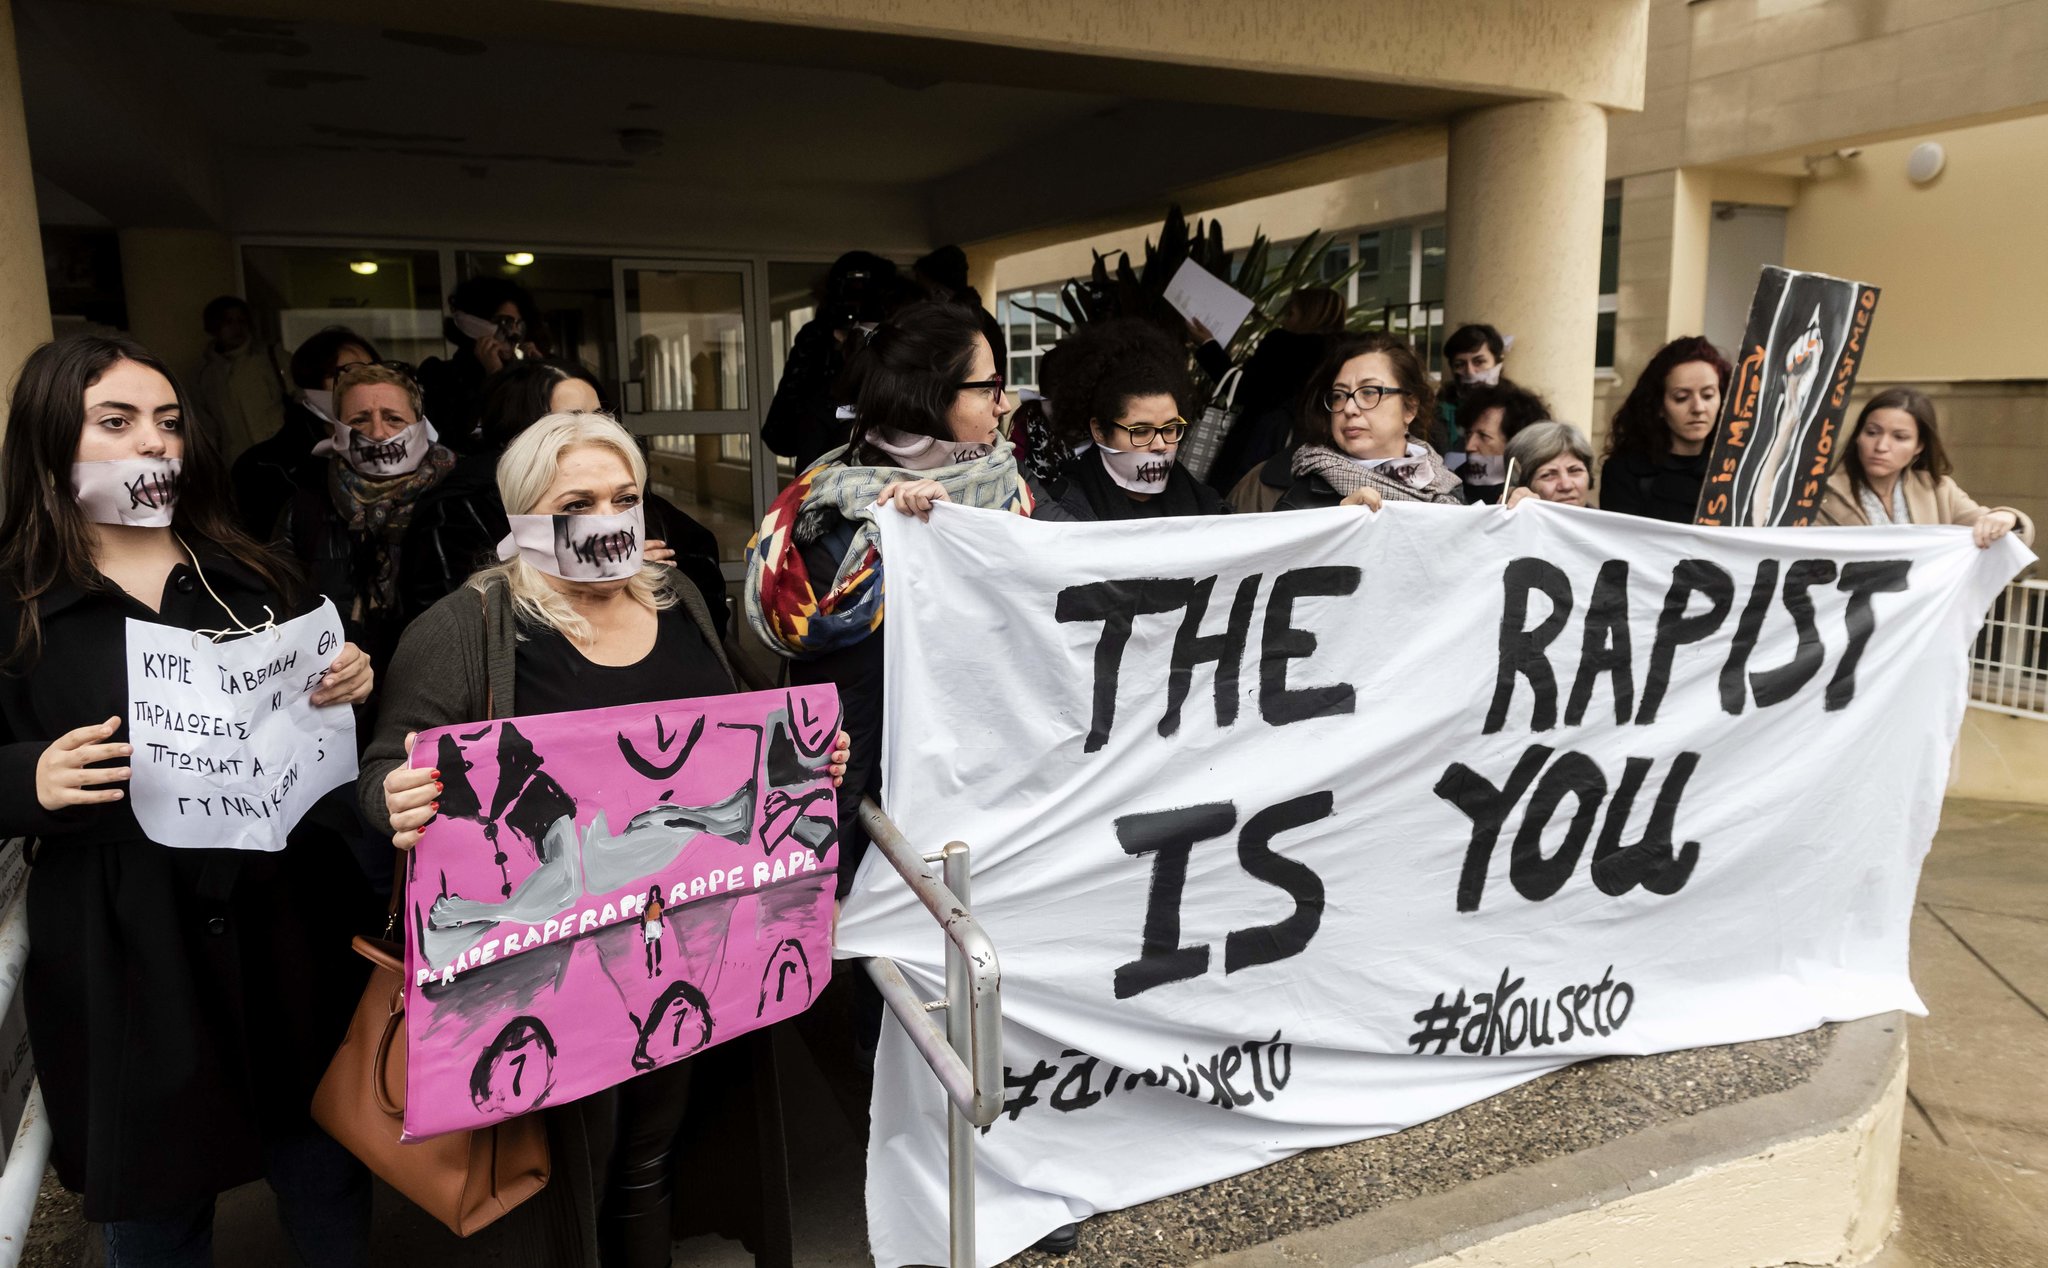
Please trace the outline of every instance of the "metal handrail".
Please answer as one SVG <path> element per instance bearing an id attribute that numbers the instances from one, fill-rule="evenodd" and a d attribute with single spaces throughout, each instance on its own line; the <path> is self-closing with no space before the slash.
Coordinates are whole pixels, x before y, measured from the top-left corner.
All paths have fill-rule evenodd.
<path id="1" fill-rule="evenodd" d="M 4 1170 L 0 1172 L 0 1268 L 15 1268 L 22 1256 L 51 1149 L 51 1135 L 39 1082 L 32 1084 Z M 0 1017 L 8 1013 L 20 988 L 29 949 L 26 890 L 25 884 L 0 923 Z M 21 848 L 20 842 L 0 842 L 0 848 Z"/>
<path id="2" fill-rule="evenodd" d="M 1003 1104 L 1000 971 L 994 944 L 971 914 L 969 846 L 955 840 L 929 856 L 918 851 L 872 800 L 863 799 L 858 815 L 870 838 L 940 925 L 947 938 L 947 991 L 944 1000 L 926 1001 L 913 988 L 894 961 L 882 956 L 868 959 L 866 972 L 948 1093 L 949 1263 L 955 1268 L 973 1268 L 975 1240 L 974 1171 L 977 1128 L 993 1124 Z M 932 1021 L 931 1013 L 944 1010 L 948 1018 L 944 1032 Z M 943 877 L 934 877 L 926 868 L 932 862 L 940 863 Z"/>

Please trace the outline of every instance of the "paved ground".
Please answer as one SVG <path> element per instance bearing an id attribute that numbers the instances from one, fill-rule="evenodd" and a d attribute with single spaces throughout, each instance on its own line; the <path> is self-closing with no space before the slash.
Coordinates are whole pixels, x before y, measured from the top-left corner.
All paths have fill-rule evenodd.
<path id="1" fill-rule="evenodd" d="M 1876 1268 L 2037 1268 L 2048 1263 L 2048 907 L 2048 810 L 1950 801 L 1923 879 L 1914 932 L 1914 974 L 1933 1015 L 1910 1023 L 1911 1076 L 1901 1179 L 1901 1227 Z M 1164 1203 L 1099 1217 L 1088 1225 L 1081 1254 L 1066 1264 L 1176 1265 L 1388 1201 L 1453 1185 L 1462 1177 L 1569 1150 L 1705 1103 L 1775 1090 L 1802 1076 L 1827 1043 L 1823 1032 L 1762 1044 L 1579 1067 L 1390 1139 L 1306 1155 L 1211 1189 L 1170 1217 Z M 807 1217 L 797 1233 L 798 1260 L 809 1268 L 867 1264 L 858 1187 L 860 1149 L 821 1081 L 809 1074 L 790 1089 L 792 1119 L 833 1125 L 792 1161 L 796 1189 L 807 1194 Z M 455 1268 L 479 1260 L 386 1193 L 378 1207 L 377 1263 Z M 218 1262 L 239 1267 L 286 1263 L 265 1190 L 253 1186 L 223 1198 Z M 56 1268 L 99 1264 L 74 1206 L 50 1186 L 24 1262 Z M 1526 1121 L 1567 1092 L 1600 1113 L 1559 1126 L 1550 1145 L 1532 1144 Z M 678 1245 L 677 1262 L 692 1268 L 722 1268 L 751 1262 L 735 1245 L 702 1239 Z"/>
<path id="2" fill-rule="evenodd" d="M 1901 1172 L 1901 1226 L 1880 1268 L 2035 1268 L 2048 1263 L 2048 959 L 2048 809 L 1950 801 L 1921 885 L 1913 939 L 1913 977 L 1931 1013 L 1909 1025 L 1909 1099 Z"/>

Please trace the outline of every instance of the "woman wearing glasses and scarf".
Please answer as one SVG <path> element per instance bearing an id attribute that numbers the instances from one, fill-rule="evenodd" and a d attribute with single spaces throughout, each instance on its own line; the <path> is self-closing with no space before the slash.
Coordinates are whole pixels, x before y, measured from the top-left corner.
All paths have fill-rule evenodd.
<path id="1" fill-rule="evenodd" d="M 849 369 L 858 379 L 851 443 L 827 452 L 777 497 L 749 550 L 745 600 L 748 623 L 768 646 L 790 661 L 791 682 L 837 684 L 853 753 L 840 798 L 840 892 L 850 885 L 868 839 L 857 818 L 861 797 L 879 796 L 883 687 L 883 640 L 879 637 L 885 572 L 873 520 L 891 512 L 927 518 L 934 503 L 943 501 L 1030 516 L 1038 503 L 1000 432 L 1008 407 L 993 353 L 974 309 L 929 300 L 908 306 L 881 324 Z"/>
<path id="2" fill-rule="evenodd" d="M 1284 510 L 1359 505 L 1377 509 L 1388 500 L 1463 505 L 1462 483 L 1429 445 L 1413 438 L 1410 431 L 1417 417 L 1434 418 L 1430 380 L 1409 343 L 1386 333 L 1370 333 L 1340 340 L 1312 383 L 1302 416 L 1304 441 L 1290 460 L 1294 481 L 1275 509 Z"/>
<path id="3" fill-rule="evenodd" d="M 455 465 L 455 455 L 441 444 L 423 414 L 421 388 L 407 368 L 392 362 L 348 366 L 335 383 L 332 434 L 313 451 L 327 457 L 325 480 L 300 488 L 287 510 L 282 532 L 294 555 L 304 564 L 316 589 L 334 601 L 351 639 L 363 647 L 378 666 L 387 665 L 406 623 L 399 587 L 401 547 L 421 496 L 447 478 Z"/>
<path id="4" fill-rule="evenodd" d="M 1055 370 L 1045 380 L 1055 433 L 1068 448 L 1080 450 L 1064 467 L 1064 484 L 1055 491 L 1060 507 L 1080 521 L 1101 521 L 1219 514 L 1229 509 L 1213 489 L 1190 476 L 1175 460 L 1193 393 L 1180 350 L 1166 333 L 1140 319 L 1122 318 L 1085 325 L 1061 342 Z"/>

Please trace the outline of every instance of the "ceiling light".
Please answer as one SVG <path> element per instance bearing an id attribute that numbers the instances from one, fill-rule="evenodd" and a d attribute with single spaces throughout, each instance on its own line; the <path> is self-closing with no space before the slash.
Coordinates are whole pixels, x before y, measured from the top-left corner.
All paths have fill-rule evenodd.
<path id="1" fill-rule="evenodd" d="M 379 264 L 371 260 L 359 260 L 349 262 L 347 266 L 351 272 L 364 276 L 375 275 L 379 270 Z"/>
<path id="2" fill-rule="evenodd" d="M 507 264 L 519 267 L 529 266 L 534 263 L 535 257 L 533 253 L 524 251 L 506 253 L 504 259 Z"/>

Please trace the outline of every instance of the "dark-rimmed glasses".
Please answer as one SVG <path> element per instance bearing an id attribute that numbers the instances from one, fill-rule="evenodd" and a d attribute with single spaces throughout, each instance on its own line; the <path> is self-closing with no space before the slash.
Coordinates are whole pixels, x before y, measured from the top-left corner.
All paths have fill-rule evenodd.
<path id="1" fill-rule="evenodd" d="M 1323 402 L 1327 410 L 1333 414 L 1341 411 L 1347 400 L 1356 403 L 1362 412 L 1369 412 L 1378 406 L 1386 395 L 1413 396 L 1412 392 L 1404 389 L 1367 383 L 1349 391 L 1334 387 L 1324 394 Z"/>
<path id="2" fill-rule="evenodd" d="M 955 385 L 955 391 L 981 390 L 990 392 L 992 401 L 998 401 L 1002 399 L 1006 386 L 1005 376 L 998 375 L 989 379 L 959 383 Z"/>
<path id="3" fill-rule="evenodd" d="M 1149 446 L 1156 435 L 1164 438 L 1168 445 L 1178 445 L 1191 425 L 1183 418 L 1176 416 L 1172 421 L 1162 424 L 1142 423 L 1134 426 L 1113 422 L 1108 425 L 1125 431 L 1134 445 L 1140 448 Z"/>

